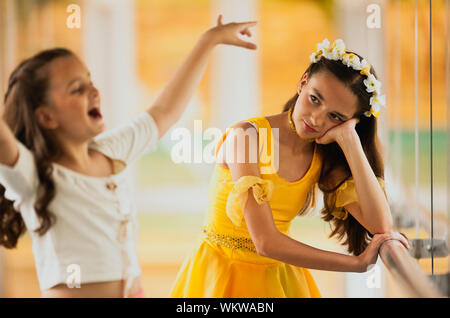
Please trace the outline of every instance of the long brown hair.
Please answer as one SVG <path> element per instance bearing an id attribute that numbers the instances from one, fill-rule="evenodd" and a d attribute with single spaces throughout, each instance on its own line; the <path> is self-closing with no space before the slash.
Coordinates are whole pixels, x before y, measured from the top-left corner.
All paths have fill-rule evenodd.
<path id="1" fill-rule="evenodd" d="M 317 144 L 317 149 L 323 159 L 321 172 L 318 184 L 319 188 L 324 194 L 324 207 L 321 212 L 323 221 L 324 220 L 332 223 L 332 231 L 330 237 L 337 236 L 338 240 L 346 239 L 341 243 L 347 246 L 348 252 L 357 255 L 361 254 L 368 244 L 368 239 L 372 236 L 350 213 L 345 220 L 336 219 L 331 213 L 338 209 L 336 206 L 336 190 L 347 180 L 352 176 L 350 168 L 343 152 L 339 145 L 335 142 L 328 144 Z M 364 112 L 370 109 L 369 101 L 373 94 L 367 92 L 363 81 L 367 77 L 352 69 L 343 64 L 340 60 L 336 61 L 323 58 L 317 62 L 311 64 L 304 73 L 308 73 L 308 78 L 319 72 L 328 71 L 343 83 L 357 96 L 358 102 L 358 109 L 354 117 L 360 120 L 355 129 L 360 139 L 364 151 L 370 165 L 376 177 L 384 179 L 384 165 L 382 155 L 380 151 L 380 143 L 377 134 L 377 121 L 375 117 L 365 117 Z M 346 176 L 337 182 L 332 180 L 331 173 L 335 169 L 345 172 Z M 283 112 L 287 111 L 296 104 L 298 96 L 297 92 L 284 106 Z M 377 78 L 375 71 L 372 66 L 370 72 Z M 363 58 L 354 52 L 361 59 Z"/>
<path id="2" fill-rule="evenodd" d="M 34 206 L 41 226 L 34 231 L 39 235 L 44 235 L 55 222 L 55 216 L 47 209 L 55 194 L 55 185 L 51 175 L 53 171 L 51 161 L 59 155 L 59 147 L 54 137 L 39 125 L 35 116 L 35 110 L 40 106 L 49 104 L 49 88 L 50 84 L 48 64 L 56 58 L 75 55 L 70 51 L 62 47 L 43 51 L 21 62 L 11 74 L 8 83 L 8 87 L 4 99 L 5 110 L 4 119 L 16 138 L 20 142 L 33 153 L 37 170 L 39 181 L 38 197 Z M 0 184 L 0 244 L 7 248 L 13 248 L 17 246 L 18 239 L 25 231 L 25 225 L 20 213 L 14 209 L 13 202 L 5 198 L 5 187 Z"/>

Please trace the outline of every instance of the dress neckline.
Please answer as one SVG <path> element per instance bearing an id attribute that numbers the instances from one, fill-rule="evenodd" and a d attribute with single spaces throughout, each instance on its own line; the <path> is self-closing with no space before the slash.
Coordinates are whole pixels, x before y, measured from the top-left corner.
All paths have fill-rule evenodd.
<path id="1" fill-rule="evenodd" d="M 55 162 L 52 162 L 52 165 L 58 169 L 63 171 L 68 174 L 80 178 L 93 181 L 101 181 L 101 182 L 115 178 L 123 174 L 126 169 L 127 165 L 121 160 L 113 158 L 105 154 L 105 153 L 90 143 L 89 148 L 100 152 L 112 162 L 113 168 L 113 173 L 107 176 L 98 177 L 96 176 L 92 176 L 78 172 Z"/>
<path id="2" fill-rule="evenodd" d="M 294 181 L 290 181 L 280 176 L 276 171 L 274 174 L 278 179 L 285 183 L 290 184 L 297 184 L 301 183 L 308 178 L 308 177 L 312 172 L 317 160 L 317 145 L 315 142 L 314 147 L 313 156 L 310 164 L 307 170 L 303 176 L 299 179 Z M 268 127 L 272 130 L 272 128 L 269 121 L 266 117 L 262 117 L 266 122 Z"/>

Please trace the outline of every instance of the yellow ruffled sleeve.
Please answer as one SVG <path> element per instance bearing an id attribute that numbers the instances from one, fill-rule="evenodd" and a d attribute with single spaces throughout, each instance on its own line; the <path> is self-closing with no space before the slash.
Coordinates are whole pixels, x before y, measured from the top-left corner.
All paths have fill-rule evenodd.
<path id="1" fill-rule="evenodd" d="M 248 197 L 248 190 L 252 188 L 254 197 L 257 203 L 261 205 L 262 203 L 271 199 L 274 189 L 274 185 L 271 180 L 267 180 L 254 176 L 244 176 L 235 182 L 233 187 L 228 196 L 226 208 L 226 213 L 235 226 L 239 226 L 242 224 L 243 214 L 242 208 L 245 207 Z"/>
<path id="2" fill-rule="evenodd" d="M 343 207 L 353 202 L 358 201 L 358 198 L 353 177 L 351 177 L 341 185 L 336 191 L 336 210 L 332 214 L 336 219 L 346 220 L 348 216 L 348 211 Z M 381 187 L 384 189 L 385 186 L 384 179 L 377 177 L 377 179 Z"/>

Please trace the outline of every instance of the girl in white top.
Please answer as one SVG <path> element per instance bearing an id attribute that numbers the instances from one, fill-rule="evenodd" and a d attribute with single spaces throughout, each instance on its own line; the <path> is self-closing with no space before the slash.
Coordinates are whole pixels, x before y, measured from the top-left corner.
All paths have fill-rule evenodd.
<path id="1" fill-rule="evenodd" d="M 256 50 L 256 45 L 239 38 L 238 33 L 251 37 L 249 29 L 256 22 L 222 24 L 220 15 L 217 26 L 203 33 L 193 49 L 151 107 L 124 126 L 105 132 L 100 106 L 100 95 L 90 79 L 90 74 L 83 62 L 67 49 L 55 49 L 44 51 L 22 62 L 11 74 L 5 98 L 5 108 L 0 120 L 0 244 L 7 248 L 16 248 L 18 239 L 27 228 L 31 236 L 38 277 L 43 297 L 124 297 L 143 296 L 136 247 L 136 208 L 132 201 L 131 184 L 127 168 L 143 154 L 155 149 L 157 142 L 181 116 L 189 99 L 198 86 L 212 49 L 220 43 Z"/>

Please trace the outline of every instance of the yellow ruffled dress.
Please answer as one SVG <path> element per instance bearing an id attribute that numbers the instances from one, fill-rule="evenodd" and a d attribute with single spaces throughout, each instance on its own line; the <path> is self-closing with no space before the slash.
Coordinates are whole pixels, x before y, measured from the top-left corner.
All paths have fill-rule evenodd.
<path id="1" fill-rule="evenodd" d="M 211 179 L 207 213 L 197 245 L 184 261 L 170 292 L 171 297 L 184 298 L 188 297 L 201 298 L 207 297 L 220 298 L 247 298 L 321 297 L 318 287 L 308 269 L 295 266 L 258 255 L 247 228 L 240 204 L 245 201 L 251 187 L 258 203 L 269 201 L 275 224 L 279 231 L 289 236 L 290 223 L 299 213 L 307 200 L 314 202 L 312 190 L 319 179 L 322 163 L 316 146 L 310 167 L 302 179 L 294 182 L 287 181 L 276 174 L 273 165 L 273 145 L 270 124 L 266 118 L 260 117 L 246 120 L 257 125 L 259 134 L 260 168 L 262 178 L 251 176 L 245 176 L 234 182 L 229 171 L 217 163 Z M 228 130 L 217 145 L 216 153 L 226 137 Z M 356 200 L 356 195 L 353 188 L 353 195 L 346 193 Z M 346 182 L 340 188 L 347 187 Z M 348 197 L 344 203 L 348 204 Z"/>

